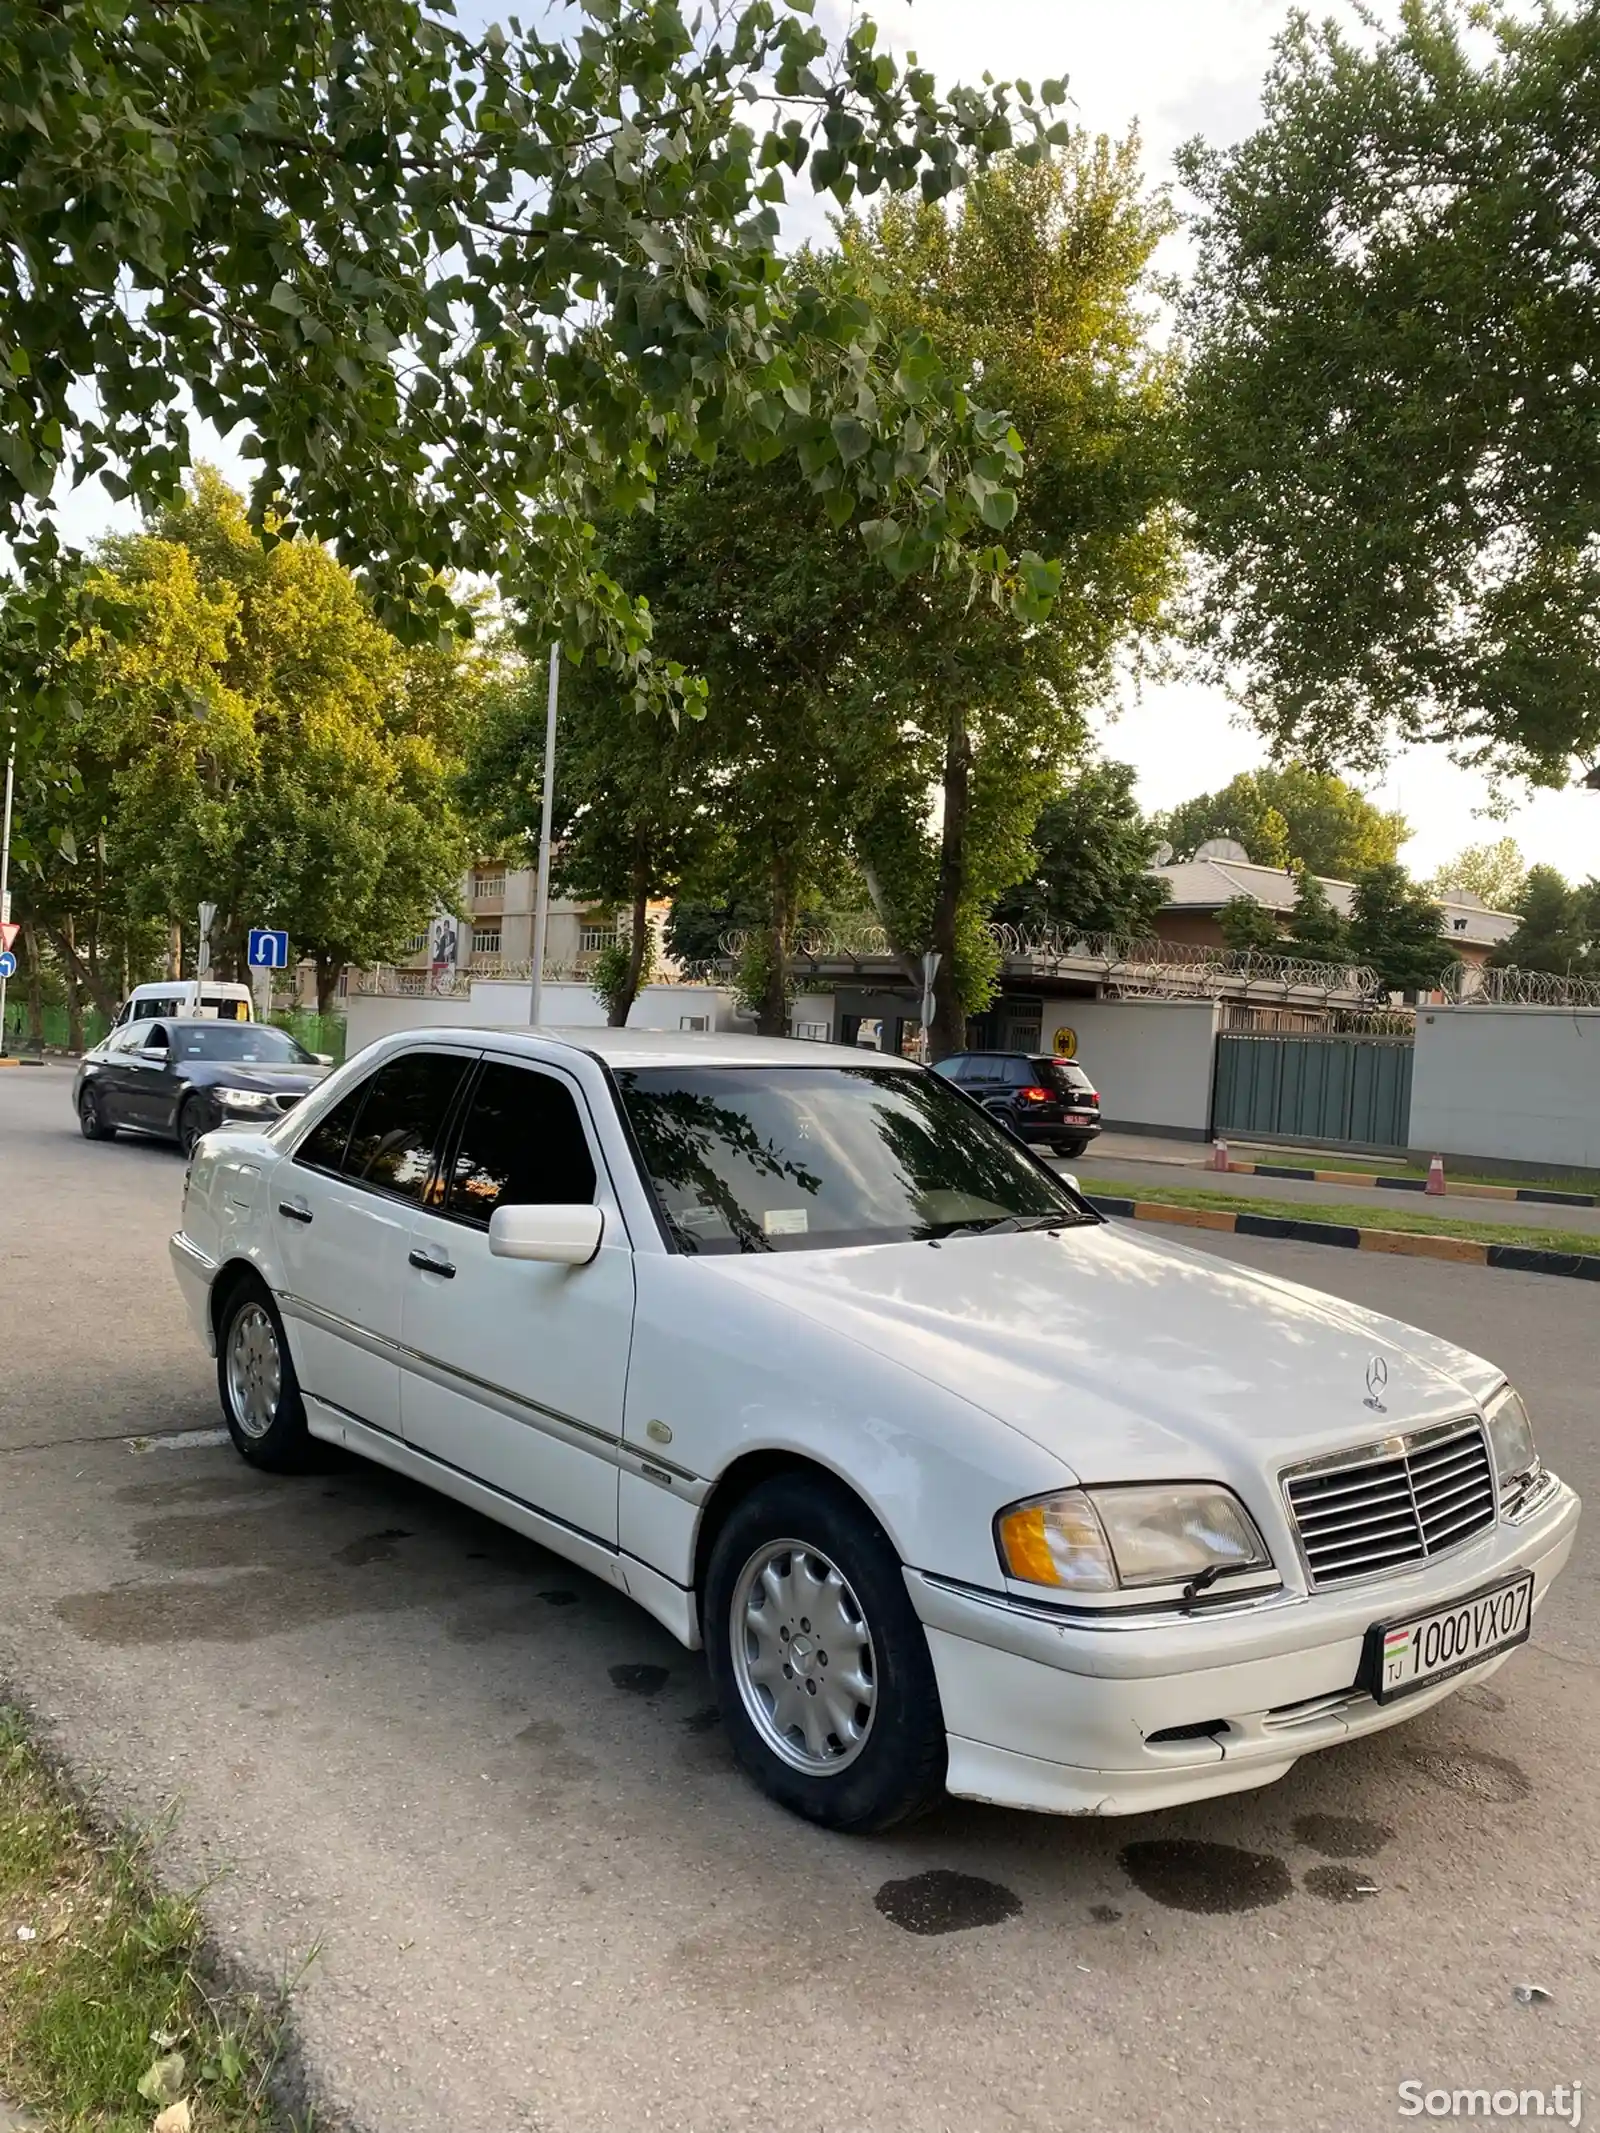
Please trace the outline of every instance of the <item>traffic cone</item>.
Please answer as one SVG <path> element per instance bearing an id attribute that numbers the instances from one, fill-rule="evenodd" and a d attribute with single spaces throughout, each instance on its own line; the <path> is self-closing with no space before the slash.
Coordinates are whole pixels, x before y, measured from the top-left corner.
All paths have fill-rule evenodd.
<path id="1" fill-rule="evenodd" d="M 1211 1167 L 1217 1172 L 1227 1172 L 1229 1168 L 1229 1158 L 1228 1145 L 1225 1140 L 1219 1139 L 1214 1141 Z"/>
<path id="2" fill-rule="evenodd" d="M 1446 1194 L 1446 1187 L 1442 1157 L 1435 1155 L 1431 1158 L 1425 1192 L 1428 1196 L 1440 1196 Z"/>

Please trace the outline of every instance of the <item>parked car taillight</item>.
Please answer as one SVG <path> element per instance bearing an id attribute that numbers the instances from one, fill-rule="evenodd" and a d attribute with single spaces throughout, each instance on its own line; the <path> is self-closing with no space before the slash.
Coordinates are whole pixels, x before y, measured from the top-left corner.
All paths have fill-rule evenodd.
<path id="1" fill-rule="evenodd" d="M 1023 1101 L 1032 1103 L 1047 1102 L 1051 1100 L 1051 1091 L 1039 1086 L 1030 1086 L 1022 1089 L 1021 1096 Z"/>

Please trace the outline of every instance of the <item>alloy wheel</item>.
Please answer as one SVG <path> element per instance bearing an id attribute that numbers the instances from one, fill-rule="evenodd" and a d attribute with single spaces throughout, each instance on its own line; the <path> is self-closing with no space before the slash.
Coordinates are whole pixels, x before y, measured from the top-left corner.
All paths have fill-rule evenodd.
<path id="1" fill-rule="evenodd" d="M 831 1776 L 850 1766 L 863 1751 L 872 1727 L 878 1696 L 876 1658 L 870 1626 L 852 1588 L 836 1565 L 817 1547 L 791 1538 L 765 1542 L 747 1561 L 735 1585 L 730 1608 L 730 1654 L 735 1681 L 746 1712 L 766 1745 L 791 1767 L 810 1776 Z"/>
<path id="2" fill-rule="evenodd" d="M 258 1303 L 250 1303 L 236 1315 L 230 1331 L 227 1360 L 227 1382 L 233 1414 L 242 1432 L 254 1441 L 266 1437 L 277 1415 L 282 1384 L 282 1362 L 276 1329 L 266 1310 Z"/>

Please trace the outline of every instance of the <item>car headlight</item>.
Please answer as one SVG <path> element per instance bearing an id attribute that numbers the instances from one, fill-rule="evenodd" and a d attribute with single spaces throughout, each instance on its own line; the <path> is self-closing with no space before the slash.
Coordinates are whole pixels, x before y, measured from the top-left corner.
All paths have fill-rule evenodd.
<path id="1" fill-rule="evenodd" d="M 1508 1386 L 1486 1412 L 1485 1419 L 1499 1480 L 1502 1485 L 1530 1473 L 1539 1463 L 1530 1420 L 1524 1401 L 1516 1391 Z"/>
<path id="2" fill-rule="evenodd" d="M 1064 1491 L 1007 1509 L 995 1522 L 1001 1564 L 1009 1576 L 1024 1582 L 1080 1592 L 1103 1593 L 1122 1588 L 1166 1585 L 1233 1572 L 1270 1569 L 1272 1560 L 1250 1516 L 1233 1493 L 1217 1484 L 1179 1484 Z"/>
<path id="3" fill-rule="evenodd" d="M 269 1092 L 222 1087 L 215 1087 L 212 1092 L 214 1098 L 223 1108 L 253 1111 L 261 1111 L 276 1108 L 276 1098 Z"/>

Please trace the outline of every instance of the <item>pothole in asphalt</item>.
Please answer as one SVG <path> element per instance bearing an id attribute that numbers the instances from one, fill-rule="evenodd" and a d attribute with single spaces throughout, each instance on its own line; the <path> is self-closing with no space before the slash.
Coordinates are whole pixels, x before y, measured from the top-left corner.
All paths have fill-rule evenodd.
<path id="1" fill-rule="evenodd" d="M 1210 1914 L 1246 1911 L 1280 1902 L 1292 1893 L 1293 1879 L 1282 1859 L 1218 1843 L 1195 1840 L 1140 1840 L 1124 1847 L 1119 1858 L 1130 1879 L 1147 1896 L 1169 1908 Z"/>
<path id="2" fill-rule="evenodd" d="M 885 1882 L 877 1891 L 873 1900 L 880 1913 L 904 1930 L 922 1937 L 999 1924 L 1019 1914 L 1024 1906 L 1014 1892 L 997 1882 L 947 1869 L 931 1869 L 912 1877 Z"/>

